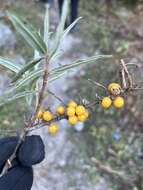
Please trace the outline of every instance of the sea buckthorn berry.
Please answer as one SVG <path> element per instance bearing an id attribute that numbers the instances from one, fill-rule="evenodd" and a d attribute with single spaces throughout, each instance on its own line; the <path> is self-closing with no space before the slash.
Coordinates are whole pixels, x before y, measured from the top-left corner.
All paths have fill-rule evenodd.
<path id="1" fill-rule="evenodd" d="M 71 125 L 75 125 L 78 121 L 78 120 L 77 116 L 73 116 L 69 117 L 68 121 Z"/>
<path id="2" fill-rule="evenodd" d="M 43 118 L 43 112 L 44 114 L 43 110 L 39 110 L 37 114 L 37 118 L 39 119 Z"/>
<path id="3" fill-rule="evenodd" d="M 75 108 L 73 107 L 68 107 L 67 110 L 67 115 L 70 116 L 74 116 L 75 114 Z"/>
<path id="4" fill-rule="evenodd" d="M 86 110 L 84 106 L 80 105 L 79 104 L 76 108 L 76 113 L 77 115 L 81 115 L 85 114 Z"/>
<path id="5" fill-rule="evenodd" d="M 78 104 L 74 101 L 70 101 L 68 104 L 68 107 L 74 107 L 74 109 L 77 105 Z"/>
<path id="6" fill-rule="evenodd" d="M 89 116 L 89 111 L 87 110 L 86 109 L 85 114 L 86 118 L 90 117 Z"/>
<path id="7" fill-rule="evenodd" d="M 116 96 L 120 94 L 121 92 L 121 88 L 120 84 L 116 83 L 112 83 L 108 85 L 108 90 L 112 95 Z"/>
<path id="8" fill-rule="evenodd" d="M 65 112 L 65 108 L 62 106 L 58 106 L 56 110 L 57 113 L 61 115 L 63 115 Z"/>
<path id="9" fill-rule="evenodd" d="M 49 111 L 45 111 L 43 114 L 43 119 L 48 122 L 49 120 L 50 122 L 53 118 L 53 114 Z"/>
<path id="10" fill-rule="evenodd" d="M 112 87 L 119 88 L 121 88 L 120 84 L 116 83 L 110 83 L 108 86 L 108 91 L 110 91 Z"/>
<path id="11" fill-rule="evenodd" d="M 48 130 L 49 134 L 53 135 L 57 134 L 57 133 L 59 129 L 58 125 L 54 123 L 52 124 L 49 126 L 48 125 Z"/>
<path id="12" fill-rule="evenodd" d="M 84 115 L 78 115 L 78 119 L 81 123 L 82 122 L 86 121 L 87 118 L 86 114 L 82 114 Z"/>
<path id="13" fill-rule="evenodd" d="M 85 113 L 81 115 L 79 115 L 77 116 L 79 121 L 83 122 L 86 121 L 89 116 L 89 114 L 88 110 L 85 110 Z"/>
<path id="14" fill-rule="evenodd" d="M 122 108 L 124 105 L 124 98 L 119 96 L 118 98 L 117 96 L 113 102 L 114 107 L 118 108 Z"/>
<path id="15" fill-rule="evenodd" d="M 109 97 L 104 97 L 101 102 L 101 106 L 104 108 L 109 108 L 111 106 L 112 102 L 111 98 Z"/>

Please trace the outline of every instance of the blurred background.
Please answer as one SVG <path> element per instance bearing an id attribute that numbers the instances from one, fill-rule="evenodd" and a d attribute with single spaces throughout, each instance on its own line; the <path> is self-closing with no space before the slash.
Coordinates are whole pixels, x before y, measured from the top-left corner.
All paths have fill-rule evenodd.
<path id="1" fill-rule="evenodd" d="M 59 133 L 56 137 L 49 137 L 45 130 L 35 132 L 41 135 L 45 143 L 47 156 L 44 162 L 39 166 L 35 166 L 35 181 L 33 186 L 33 190 L 128 190 L 143 190 L 143 103 L 142 99 L 143 95 L 143 91 L 140 90 L 126 96 L 126 104 L 124 108 L 120 110 L 111 109 L 105 111 L 98 107 L 93 108 L 93 113 L 91 113 L 89 121 L 83 126 L 78 126 L 66 128 L 64 122 Z M 73 99 L 78 101 L 80 96 L 89 101 L 94 100 L 96 92 L 102 95 L 104 93 L 100 88 L 89 83 L 87 79 L 91 79 L 99 82 L 107 86 L 110 82 L 119 81 L 118 73 L 119 69 L 118 64 L 121 58 L 126 62 L 136 63 L 140 67 L 130 69 L 134 79 L 143 82 L 143 4 L 142 0 L 79 0 L 78 15 L 83 17 L 82 21 L 74 28 L 70 34 L 62 44 L 63 55 L 52 67 L 62 64 L 67 64 L 78 58 L 84 58 L 96 54 L 113 54 L 113 59 L 103 61 L 99 63 L 73 71 L 63 78 L 51 84 L 50 88 L 62 98 L 66 100 Z M 15 33 L 14 29 L 10 23 L 3 16 L 5 9 L 13 10 L 30 21 L 37 29 L 42 28 L 46 3 L 41 1 L 17 0 L 0 0 L 0 56 L 9 57 L 14 60 L 19 64 L 23 64 L 31 58 L 32 51 L 20 36 Z M 0 124 L 1 136 L 12 135 L 11 130 L 20 128 L 27 107 L 24 100 L 18 100 L 0 109 Z M 51 31 L 54 31 L 59 21 L 59 10 L 58 3 L 56 0 L 50 4 Z M 2 94 L 10 82 L 11 73 L 7 72 L 3 67 L 0 67 L 0 94 Z M 49 99 L 51 105 L 53 100 Z"/>

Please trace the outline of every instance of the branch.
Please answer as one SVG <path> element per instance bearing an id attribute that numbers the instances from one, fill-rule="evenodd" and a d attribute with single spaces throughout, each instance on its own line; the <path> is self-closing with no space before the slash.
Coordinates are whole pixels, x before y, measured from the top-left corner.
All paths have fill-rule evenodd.
<path id="1" fill-rule="evenodd" d="M 123 89 L 127 89 L 127 85 L 125 77 L 125 72 L 123 66 L 121 64 L 121 70 L 120 75 L 121 73 L 121 79 L 122 87 Z"/>
<path id="2" fill-rule="evenodd" d="M 65 102 L 58 96 L 53 92 L 49 90 L 47 91 L 53 96 L 60 102 L 65 106 L 66 106 Z"/>
<path id="3" fill-rule="evenodd" d="M 6 162 L 4 166 L 0 175 L 1 178 L 4 174 L 6 174 L 8 170 L 9 169 L 12 167 L 12 164 L 11 164 L 14 159 L 16 158 L 16 154 L 18 149 L 25 137 L 27 133 L 28 132 L 24 130 L 22 131 L 17 144 L 15 148 L 13 153 L 12 154 Z"/>
<path id="4" fill-rule="evenodd" d="M 126 66 L 135 66 L 137 69 L 139 66 L 139 65 L 135 63 L 126 63 Z"/>
<path id="5" fill-rule="evenodd" d="M 123 68 L 125 73 L 127 76 L 127 77 L 129 84 L 129 89 L 132 89 L 133 87 L 133 83 L 132 78 L 129 72 L 125 63 L 123 59 L 121 59 L 121 64 Z"/>
<path id="6" fill-rule="evenodd" d="M 107 90 L 107 88 L 103 85 L 97 82 L 90 79 L 88 79 L 89 82 L 95 85 L 104 89 L 105 90 Z"/>
<path id="7" fill-rule="evenodd" d="M 6 162 L 4 166 L 0 175 L 1 178 L 4 174 L 8 173 L 7 172 L 9 168 L 10 169 L 12 166 L 11 162 L 15 159 L 17 151 L 29 131 L 27 129 L 32 127 L 33 126 L 33 122 L 35 121 L 37 114 L 38 113 L 42 103 L 44 97 L 44 93 L 46 89 L 48 80 L 48 67 L 49 63 L 48 61 L 48 57 L 46 57 L 45 61 L 45 65 L 43 77 L 43 82 L 42 87 L 39 93 L 38 98 L 38 103 L 35 110 L 34 117 L 32 118 L 30 118 L 29 122 L 26 124 L 23 130 L 20 135 L 19 140 L 15 148 L 13 153 L 12 154 Z"/>
<path id="8" fill-rule="evenodd" d="M 132 178 L 131 178 L 123 173 L 123 172 L 112 169 L 109 165 L 105 165 L 94 157 L 91 158 L 92 162 L 94 162 L 99 169 L 104 171 L 105 172 L 109 174 L 118 176 L 119 177 L 123 180 L 129 182 L 127 183 L 132 183 Z"/>
<path id="9" fill-rule="evenodd" d="M 48 122 L 42 121 L 43 122 L 38 122 L 33 125 L 33 127 L 29 128 L 26 129 L 27 132 L 31 132 L 31 131 L 39 129 L 46 126 L 49 126 L 51 123 L 59 121 L 63 119 L 67 119 L 67 116 L 65 115 L 61 116 L 56 116 L 55 118 Z"/>
<path id="10" fill-rule="evenodd" d="M 42 104 L 44 98 L 44 94 L 47 86 L 48 80 L 48 66 L 49 64 L 48 57 L 46 57 L 45 62 L 45 67 L 44 65 L 45 69 L 44 67 L 43 82 L 42 87 L 39 93 L 38 98 L 38 102 L 36 107 L 34 116 L 33 121 L 36 119 L 37 114 L 39 111 Z M 29 127 L 32 127 L 32 123 L 31 123 Z"/>

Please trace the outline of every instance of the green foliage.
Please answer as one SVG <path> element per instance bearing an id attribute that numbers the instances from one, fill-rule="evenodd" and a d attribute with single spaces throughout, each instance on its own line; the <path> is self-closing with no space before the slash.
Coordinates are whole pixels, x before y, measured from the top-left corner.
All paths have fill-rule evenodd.
<path id="1" fill-rule="evenodd" d="M 142 154 L 143 149 L 142 126 L 142 94 L 140 91 L 140 95 L 128 96 L 127 101 L 127 105 L 128 109 L 118 111 L 114 109 L 104 110 L 99 107 L 94 107 L 93 109 L 94 113 L 82 134 L 82 135 L 75 133 L 72 135 L 76 135 L 81 138 L 80 143 L 78 138 L 79 153 L 86 157 L 88 155 L 88 163 L 92 165 L 86 170 L 89 175 L 89 180 L 96 181 L 101 176 L 111 183 L 111 190 L 117 190 L 122 189 L 139 190 L 143 189 L 142 184 L 142 176 L 143 163 L 139 156 Z M 13 62 L 6 58 L 0 57 L 0 64 L 15 73 L 13 80 L 13 85 L 4 96 L 0 97 L 1 114 L 1 124 L 0 128 L 1 132 L 8 128 L 9 123 L 12 129 L 21 127 L 23 120 L 23 116 L 27 107 L 24 99 L 25 97 L 31 108 L 32 97 L 35 97 L 35 85 L 37 81 L 43 74 L 43 57 L 48 52 L 50 64 L 61 55 L 60 49 L 60 45 L 62 41 L 69 32 L 81 19 L 80 17 L 64 31 L 65 18 L 68 11 L 68 2 L 66 2 L 64 6 L 65 11 L 62 17 L 62 22 L 59 26 L 56 33 L 50 36 L 49 17 L 48 7 L 46 12 L 44 24 L 44 36 L 40 35 L 31 25 L 18 17 L 12 13 L 12 17 L 11 19 L 18 32 L 23 36 L 26 41 L 21 40 L 21 43 L 30 42 L 30 47 L 32 44 L 32 51 L 30 48 L 30 52 L 35 52 L 34 57 L 29 60 L 24 67 Z M 83 27 L 80 35 L 84 34 L 83 38 L 86 39 L 84 43 L 89 44 L 89 53 L 95 51 L 95 49 L 101 52 L 111 52 L 108 54 L 113 54 L 113 52 L 119 56 L 126 56 L 129 46 L 129 39 L 116 37 L 120 29 L 116 26 L 122 26 L 121 22 L 117 22 L 110 25 L 108 19 L 103 20 L 107 15 L 105 14 L 106 6 L 105 4 L 101 7 L 93 0 L 89 3 L 88 1 L 83 1 L 84 11 L 84 17 L 86 17 L 88 23 L 85 28 Z M 74 61 L 73 63 L 59 67 L 50 71 L 49 76 L 49 83 L 57 79 L 78 66 L 89 65 L 88 69 L 86 69 L 86 72 L 78 82 L 76 87 L 73 90 L 77 89 L 81 96 L 90 101 L 94 98 L 96 93 L 100 89 L 89 85 L 87 81 L 88 77 L 105 85 L 112 81 L 118 81 L 117 68 L 115 65 L 116 60 L 114 59 L 108 61 L 104 64 L 97 64 L 99 60 L 110 58 L 110 56 L 95 55 L 86 59 Z M 131 179 L 137 179 L 133 184 L 125 178 L 119 178 L 118 175 L 111 175 L 97 168 L 95 164 L 91 164 L 90 158 L 98 158 L 103 164 L 111 166 L 115 171 L 120 172 Z M 119 132 L 121 136 L 120 140 L 115 140 L 112 136 L 114 132 Z M 49 47 L 49 41 L 53 41 L 53 47 Z M 101 96 L 104 95 L 104 91 L 100 91 Z M 112 13 L 116 17 L 115 12 L 116 8 Z M 16 100 L 17 107 L 13 102 Z M 140 128 L 138 128 L 138 123 L 140 124 Z M 128 105 L 128 101 L 133 103 L 129 104 Z M 91 34 L 90 38 L 86 38 Z M 70 88 L 70 96 L 72 90 Z M 77 92 L 74 96 L 77 97 Z M 102 3 L 100 0 L 98 3 Z M 11 17 L 11 13 L 8 14 Z M 28 58 L 29 54 L 26 54 Z"/>
<path id="2" fill-rule="evenodd" d="M 10 70 L 16 73 L 18 73 L 22 67 L 19 65 L 13 62 L 9 59 L 8 58 L 0 57 L 0 65 L 1 65 Z"/>
<path id="3" fill-rule="evenodd" d="M 61 20 L 57 28 L 57 29 L 54 40 L 52 37 L 53 43 L 54 41 L 53 46 L 51 49 L 47 49 L 48 47 L 49 42 L 50 38 L 49 25 L 49 11 L 47 6 L 44 23 L 44 33 L 43 37 L 26 21 L 15 14 L 10 12 L 7 13 L 9 18 L 13 24 L 15 28 L 24 38 L 27 43 L 33 47 L 35 52 L 34 59 L 33 59 L 24 66 L 19 66 L 16 64 L 6 59 L 1 57 L 0 62 L 0 64 L 11 70 L 15 72 L 16 74 L 13 79 L 11 88 L 7 91 L 8 96 L 9 97 L 5 96 L 5 101 L 3 101 L 2 105 L 7 102 L 11 102 L 12 101 L 18 99 L 16 98 L 21 98 L 28 95 L 29 97 L 29 92 L 32 92 L 32 98 L 33 96 L 33 86 L 35 86 L 37 81 L 43 74 L 43 68 L 42 68 L 46 58 L 47 60 L 48 58 L 48 63 L 50 63 L 61 54 L 59 52 L 61 42 L 64 38 L 81 18 L 79 18 L 74 22 L 64 31 L 64 28 L 66 19 L 68 12 L 69 0 L 66 0 L 64 3 L 62 17 L 61 15 Z M 58 68 L 54 69 L 49 72 L 49 77 L 48 82 L 51 82 L 57 79 L 62 76 L 66 73 L 71 69 L 76 68 L 77 66 L 90 64 L 91 63 L 95 63 L 100 59 L 110 58 L 112 56 L 102 55 L 96 55 L 83 60 L 78 60 L 68 65 L 61 66 Z M 31 88 L 31 84 L 34 84 Z M 12 97 L 9 96 L 12 94 Z M 27 90 L 28 88 L 28 92 L 27 94 Z M 7 101 L 6 100 L 7 97 Z"/>
<path id="4" fill-rule="evenodd" d="M 43 58 L 42 57 L 35 60 L 32 60 L 32 61 L 28 63 L 22 68 L 21 69 L 16 75 L 12 81 L 12 82 L 16 82 L 19 78 L 21 78 L 22 75 L 27 71 L 32 68 L 42 60 Z"/>
<path id="5" fill-rule="evenodd" d="M 49 15 L 48 6 L 46 6 L 46 10 L 44 22 L 44 41 L 46 45 L 46 46 L 48 50 L 48 44 L 49 46 L 48 42 L 49 44 L 49 36 L 50 38 L 49 27 L 50 27 L 49 24 L 50 23 L 49 20 Z"/>
<path id="6" fill-rule="evenodd" d="M 69 4 L 69 0 L 65 0 L 67 1 L 64 1 L 62 13 L 61 18 L 61 20 L 57 28 L 56 35 L 55 33 L 54 45 L 53 49 L 50 54 L 50 57 L 52 57 L 56 52 L 59 47 L 61 41 L 61 37 L 63 33 L 65 24 L 66 22 L 66 20 L 68 12 Z"/>
<path id="7" fill-rule="evenodd" d="M 12 22 L 17 31 L 22 35 L 29 45 L 33 47 L 34 49 L 38 50 L 41 54 L 45 54 L 47 51 L 46 45 L 41 37 L 37 31 L 36 33 L 36 31 L 28 22 L 21 18 L 15 15 L 14 13 L 8 12 L 8 16 L 9 18 Z"/>
<path id="8" fill-rule="evenodd" d="M 3 107 L 5 105 L 9 104 L 9 103 L 21 98 L 25 97 L 31 94 L 34 94 L 36 92 L 34 91 L 24 91 L 13 95 L 9 94 L 4 94 L 4 95 L 0 97 L 0 107 Z"/>

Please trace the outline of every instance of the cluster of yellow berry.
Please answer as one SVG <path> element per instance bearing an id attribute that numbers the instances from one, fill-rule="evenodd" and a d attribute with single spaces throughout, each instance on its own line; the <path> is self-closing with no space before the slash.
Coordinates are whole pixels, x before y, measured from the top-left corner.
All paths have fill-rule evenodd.
<path id="1" fill-rule="evenodd" d="M 101 106 L 106 109 L 107 108 L 109 108 L 112 104 L 113 102 L 113 106 L 116 108 L 122 108 L 124 105 L 124 99 L 121 95 L 121 91 L 122 91 L 120 84 L 116 83 L 111 83 L 110 85 L 109 83 L 107 90 L 108 88 L 109 96 L 105 97 L 101 100 Z"/>
<path id="2" fill-rule="evenodd" d="M 54 114 L 53 116 L 52 112 L 48 111 L 40 110 L 39 111 L 37 115 L 37 119 L 41 119 L 47 122 L 49 122 L 53 120 L 54 118 Z M 59 128 L 58 129 L 58 125 L 56 123 L 52 123 L 48 126 L 48 130 L 49 134 L 53 135 L 57 133 Z"/>
<path id="3" fill-rule="evenodd" d="M 77 105 L 77 103 L 73 101 L 70 101 L 68 104 L 66 113 L 68 117 L 68 121 L 71 125 L 75 125 L 78 121 L 83 122 L 85 122 L 89 115 L 89 113 L 87 109 L 82 105 Z"/>
<path id="4" fill-rule="evenodd" d="M 61 105 L 56 108 L 56 116 L 54 116 L 52 112 L 48 111 L 40 110 L 37 115 L 37 119 L 41 119 L 47 122 L 52 122 L 52 120 L 58 116 L 64 116 L 64 118 L 68 119 L 68 122 L 72 125 L 78 124 L 77 123 L 78 121 L 83 122 L 85 122 L 89 115 L 88 110 L 82 105 L 77 105 L 77 103 L 73 101 L 70 101 L 67 106 L 67 108 L 66 109 L 63 105 L 62 107 Z M 52 123 L 48 126 L 48 130 L 49 134 L 54 135 L 57 133 L 59 128 L 57 124 L 56 123 Z"/>

